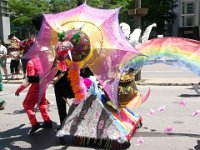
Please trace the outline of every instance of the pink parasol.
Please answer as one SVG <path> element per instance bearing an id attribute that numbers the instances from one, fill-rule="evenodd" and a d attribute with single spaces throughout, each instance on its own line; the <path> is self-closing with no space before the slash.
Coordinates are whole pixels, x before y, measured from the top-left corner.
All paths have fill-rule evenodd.
<path id="1" fill-rule="evenodd" d="M 26 56 L 30 58 L 39 57 L 41 62 L 42 68 L 41 78 L 40 95 L 45 91 L 48 85 L 52 80 L 56 73 L 57 69 L 52 69 L 53 63 L 52 63 L 57 54 L 56 53 L 56 46 L 59 42 L 59 38 L 58 34 L 62 32 L 66 32 L 66 38 L 72 42 L 74 46 L 71 52 L 72 57 L 72 61 L 77 62 L 80 67 L 89 67 L 105 90 L 112 102 L 117 107 L 117 89 L 120 77 L 125 65 L 132 59 L 136 56 L 141 54 L 136 49 L 132 47 L 128 41 L 125 38 L 120 28 L 119 23 L 118 17 L 120 8 L 114 9 L 102 9 L 92 8 L 85 3 L 80 6 L 73 9 L 55 14 L 44 14 L 44 20 L 36 41 Z M 49 49 L 46 51 L 41 51 L 42 47 L 46 47 Z M 70 58 L 65 61 L 70 63 Z M 76 36 L 77 34 L 77 38 L 71 39 Z M 74 39 L 79 39 L 75 41 Z"/>

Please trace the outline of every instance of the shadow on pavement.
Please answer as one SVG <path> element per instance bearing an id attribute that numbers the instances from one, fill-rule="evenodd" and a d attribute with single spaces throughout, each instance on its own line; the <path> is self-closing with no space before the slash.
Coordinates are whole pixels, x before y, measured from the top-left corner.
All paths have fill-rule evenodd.
<path id="1" fill-rule="evenodd" d="M 62 145 L 67 145 L 72 146 L 78 148 L 78 147 L 89 148 L 93 148 L 97 150 L 109 150 L 107 149 L 114 150 L 122 150 L 126 149 L 130 147 L 131 143 L 128 141 L 121 143 L 120 143 L 116 140 L 112 140 L 107 138 L 101 139 L 92 138 L 88 137 L 82 137 L 76 136 L 66 135 L 62 137 L 61 136 L 60 141 Z"/>
<path id="2" fill-rule="evenodd" d="M 200 150 L 200 140 L 197 140 L 197 144 L 194 148 L 196 149 L 194 150 Z"/>
<path id="3" fill-rule="evenodd" d="M 200 95 L 194 94 L 182 94 L 177 97 L 200 97 Z"/>
<path id="4" fill-rule="evenodd" d="M 11 113 L 6 113 L 4 114 L 11 115 L 15 115 L 19 114 L 26 113 L 24 109 L 22 108 L 23 109 L 16 110 Z M 40 113 L 38 108 L 35 108 L 35 112 L 37 113 L 38 111 Z"/>
<path id="5" fill-rule="evenodd" d="M 59 146 L 60 144 L 59 139 L 60 138 L 56 137 L 56 132 L 53 128 L 51 129 L 43 129 L 39 130 L 33 135 L 29 135 L 28 133 L 30 129 L 31 128 L 23 128 L 25 124 L 21 124 L 21 125 L 11 129 L 4 131 L 0 132 L 0 148 L 1 150 L 5 149 L 18 150 L 42 150 L 50 148 L 54 146 Z M 57 126 L 54 122 L 53 125 L 54 127 Z M 66 145 L 64 148 L 65 149 L 67 149 Z"/>
<path id="6" fill-rule="evenodd" d="M 61 144 L 61 138 L 56 137 L 56 133 L 57 132 L 52 129 L 43 129 L 39 130 L 33 135 L 29 135 L 28 133 L 30 129 L 31 128 L 24 128 L 25 124 L 22 124 L 14 128 L 4 131 L 0 132 L 0 150 L 39 150 L 50 149 L 65 150 L 69 148 L 69 146 L 72 147 L 76 147 L 77 149 L 81 147 L 87 148 L 104 149 L 104 146 L 107 146 L 107 142 L 110 141 L 110 146 L 115 147 L 114 149 L 117 150 L 122 150 L 122 149 L 130 147 L 130 143 L 128 142 L 121 144 L 115 141 L 105 139 L 102 140 L 89 138 L 84 140 L 85 144 L 81 145 L 77 143 L 77 138 L 79 138 L 80 137 L 66 136 L 63 139 L 62 137 L 63 141 Z M 54 122 L 53 126 L 57 126 Z M 101 144 L 101 145 L 98 144 L 102 143 Z"/>

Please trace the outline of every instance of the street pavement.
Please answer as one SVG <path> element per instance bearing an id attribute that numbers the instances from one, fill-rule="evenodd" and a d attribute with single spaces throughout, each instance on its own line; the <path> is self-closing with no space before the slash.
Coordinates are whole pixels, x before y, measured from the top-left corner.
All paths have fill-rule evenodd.
<path id="1" fill-rule="evenodd" d="M 192 85 L 199 82 L 198 76 L 181 69 L 176 69 L 160 64 L 153 66 L 145 66 L 142 70 L 142 79 L 137 82 L 139 90 L 141 90 L 142 94 L 145 94 L 151 84 L 151 94 L 147 102 L 146 102 L 140 107 L 134 111 L 140 114 L 143 119 L 143 127 L 139 130 L 137 132 L 131 140 L 131 145 L 130 150 L 174 150 L 200 150 L 200 137 L 199 128 L 200 124 L 199 117 L 191 117 L 192 112 L 200 109 L 199 97 L 192 88 Z M 30 128 L 30 124 L 21 104 L 26 94 L 27 89 L 21 93 L 19 97 L 14 96 L 14 92 L 19 85 L 23 80 L 21 75 L 19 80 L 3 80 L 4 84 L 4 90 L 1 94 L 1 97 L 7 99 L 6 109 L 1 111 L 0 112 L 0 150 L 50 150 L 62 150 L 66 149 L 71 150 L 87 150 L 92 148 L 75 147 L 66 145 L 62 146 L 56 136 L 56 129 L 59 124 L 59 121 L 57 112 L 57 108 L 55 104 L 55 97 L 52 84 L 50 85 L 47 91 L 47 98 L 54 103 L 49 110 L 49 114 L 53 122 L 53 129 L 47 130 L 39 130 L 34 136 L 30 136 L 28 132 Z M 175 128 L 174 129 L 171 134 L 162 133 L 165 127 Z M 180 99 L 187 102 L 187 106 L 182 108 L 178 107 Z M 166 111 L 158 113 L 157 108 L 166 105 Z M 150 116 L 147 114 L 151 109 L 155 109 L 156 115 Z M 41 123 L 42 120 L 38 111 L 36 110 L 38 119 Z M 138 144 L 138 139 L 142 144 Z M 143 138 L 144 143 L 141 142 Z"/>
<path id="2" fill-rule="evenodd" d="M 191 86 L 148 86 L 138 85 L 139 90 L 144 96 L 149 87 L 151 91 L 150 97 L 144 104 L 133 110 L 135 112 L 141 115 L 143 120 L 143 127 L 138 130 L 131 140 L 131 145 L 130 150 L 200 150 L 200 136 L 199 125 L 200 127 L 199 115 L 192 117 L 191 114 L 200 108 L 199 97 L 192 88 Z M 53 122 L 53 129 L 41 129 L 32 136 L 27 133 L 30 129 L 30 124 L 26 114 L 23 109 L 22 103 L 27 91 L 27 89 L 18 96 L 14 96 L 14 91 L 20 84 L 4 84 L 4 91 L 0 92 L 1 98 L 7 99 L 6 109 L 1 111 L 0 112 L 0 150 L 65 150 L 63 149 L 72 150 L 93 150 L 93 148 L 86 148 L 67 145 L 60 145 L 58 138 L 56 135 L 56 130 L 59 124 L 57 109 L 55 102 L 54 88 L 51 84 L 47 91 L 47 99 L 54 103 L 49 110 L 49 114 Z M 40 123 L 42 121 L 40 114 L 36 109 L 36 115 Z M 171 133 L 164 133 L 165 128 L 172 128 Z M 186 102 L 185 106 L 180 106 L 180 101 Z M 161 109 L 162 106 L 165 106 L 165 109 Z M 154 114 L 152 110 L 155 110 Z"/>

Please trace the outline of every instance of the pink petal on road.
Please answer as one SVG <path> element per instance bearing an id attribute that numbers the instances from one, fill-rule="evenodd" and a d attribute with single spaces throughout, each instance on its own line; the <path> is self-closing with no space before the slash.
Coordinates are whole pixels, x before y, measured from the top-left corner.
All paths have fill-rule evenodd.
<path id="1" fill-rule="evenodd" d="M 180 100 L 179 102 L 179 106 L 182 107 L 183 107 L 187 104 L 186 103 L 184 100 Z"/>
<path id="2" fill-rule="evenodd" d="M 196 110 L 196 111 L 192 113 L 192 117 L 194 117 L 200 114 L 200 110 Z"/>
<path id="3" fill-rule="evenodd" d="M 154 115 L 155 114 L 155 110 L 151 108 L 150 107 L 150 112 L 146 113 L 149 115 Z"/>
<path id="4" fill-rule="evenodd" d="M 141 137 L 137 139 L 137 143 L 136 146 L 139 146 L 144 143 L 144 141 L 142 137 Z"/>
<path id="5" fill-rule="evenodd" d="M 173 133 L 171 132 L 175 129 L 172 127 L 168 127 L 164 129 L 164 133 Z"/>
<path id="6" fill-rule="evenodd" d="M 159 106 L 158 111 L 162 112 L 165 111 L 165 105 L 164 105 L 160 107 Z"/>

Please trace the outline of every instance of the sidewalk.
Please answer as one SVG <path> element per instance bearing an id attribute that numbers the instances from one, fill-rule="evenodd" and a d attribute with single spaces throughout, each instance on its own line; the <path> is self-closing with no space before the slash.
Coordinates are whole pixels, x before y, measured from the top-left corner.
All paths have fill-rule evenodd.
<path id="1" fill-rule="evenodd" d="M 176 78 L 168 78 L 166 75 L 165 78 L 154 77 L 154 78 L 149 75 L 144 76 L 142 78 L 140 81 L 136 81 L 137 84 L 140 85 L 154 85 L 159 86 L 157 85 L 164 86 L 190 86 L 198 83 L 199 81 L 200 83 L 200 77 L 196 76 L 191 76 L 183 77 L 185 76 L 180 77 L 174 73 L 174 77 Z M 177 68 L 168 66 L 167 65 L 159 64 L 158 62 L 157 66 L 156 65 L 152 65 L 143 67 L 143 71 L 145 70 L 149 71 L 156 70 L 158 69 L 155 67 L 157 67 L 164 66 L 163 70 L 166 70 L 166 72 L 174 70 L 177 70 Z M 24 81 L 22 73 L 21 75 L 20 73 L 19 78 L 19 79 L 12 80 L 10 79 L 7 80 L 3 79 L 3 83 L 6 84 L 20 84 Z M 7 63 L 7 67 L 9 70 L 10 63 L 10 58 L 8 58 Z M 9 72 L 11 71 L 7 71 Z M 187 72 L 186 70 L 185 72 Z M 144 71 L 143 74 L 144 75 Z M 152 68 L 153 67 L 155 68 Z M 2 72 L 3 74 L 3 71 Z"/>
<path id="2" fill-rule="evenodd" d="M 4 75 L 2 80 L 3 82 L 3 84 L 19 84 L 24 83 L 22 82 L 26 79 L 23 79 L 23 75 L 19 75 L 19 78 L 17 79 L 9 79 L 11 78 L 7 79 L 4 79 Z"/>

